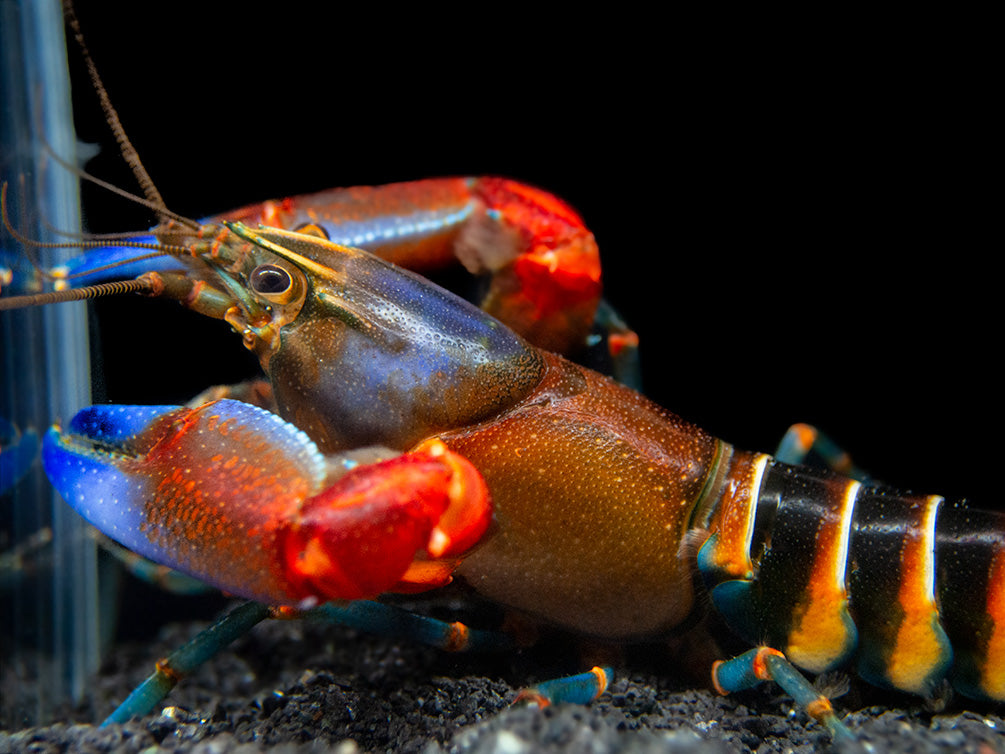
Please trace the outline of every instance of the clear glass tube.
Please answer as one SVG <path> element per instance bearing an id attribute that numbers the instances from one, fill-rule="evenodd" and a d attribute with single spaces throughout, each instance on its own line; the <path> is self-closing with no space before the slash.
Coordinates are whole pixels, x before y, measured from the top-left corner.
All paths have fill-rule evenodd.
<path id="1" fill-rule="evenodd" d="M 81 698 L 98 663 L 97 571 L 95 545 L 83 522 L 50 488 L 37 458 L 27 473 L 4 481 L 7 491 L 0 490 L 0 556 L 7 555 L 0 579 L 0 690 L 3 696 L 1 726 L 15 729 L 49 720 L 56 705 Z M 55 241 L 54 228 L 71 233 L 80 231 L 78 178 L 47 157 L 46 147 L 72 163 L 76 147 L 72 118 L 62 9 L 58 0 L 0 0 L 0 177 L 9 183 L 8 208 L 13 224 L 29 237 Z M 40 436 L 53 422 L 66 420 L 90 401 L 90 375 L 86 305 L 72 303 L 0 313 L 0 416 L 24 432 L 33 428 Z M 0 266 L 11 270 L 0 283 L 4 290 L 27 291 L 48 287 L 26 262 L 27 254 L 6 232 L 0 232 Z M 37 255 L 45 268 L 56 264 L 73 250 L 46 250 Z"/>

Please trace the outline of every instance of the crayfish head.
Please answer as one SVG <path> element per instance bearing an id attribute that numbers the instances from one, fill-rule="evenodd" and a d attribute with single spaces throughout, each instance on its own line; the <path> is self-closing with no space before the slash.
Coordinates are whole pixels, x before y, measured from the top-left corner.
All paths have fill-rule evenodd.
<path id="1" fill-rule="evenodd" d="M 402 451 L 439 432 L 476 423 L 516 404 L 536 386 L 544 372 L 544 362 L 534 348 L 495 319 L 425 279 L 360 250 L 338 245 L 313 232 L 302 233 L 267 227 L 252 229 L 240 223 L 226 222 L 198 235 L 212 239 L 197 243 L 198 265 L 208 268 L 205 290 L 226 298 L 226 308 L 219 317 L 227 320 L 256 354 L 270 378 L 280 413 L 307 433 L 325 453 L 378 443 Z"/>
<path id="2" fill-rule="evenodd" d="M 309 277 L 313 272 L 311 257 L 317 252 L 314 246 L 319 240 L 316 235 L 291 233 L 277 242 L 272 235 L 250 229 L 240 223 L 225 223 L 221 225 L 204 225 L 196 232 L 169 224 L 158 229 L 158 238 L 167 246 L 184 246 L 190 252 L 183 260 L 188 268 L 189 289 L 168 295 L 178 299 L 187 307 L 209 316 L 226 320 L 241 335 L 246 347 L 256 353 L 266 370 L 271 356 L 282 346 L 281 329 L 299 316 L 310 291 Z"/>

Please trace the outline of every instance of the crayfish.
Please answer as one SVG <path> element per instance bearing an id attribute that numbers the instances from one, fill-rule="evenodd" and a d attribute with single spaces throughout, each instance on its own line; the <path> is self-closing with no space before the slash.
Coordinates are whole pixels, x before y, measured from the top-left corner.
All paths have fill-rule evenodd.
<path id="1" fill-rule="evenodd" d="M 979 697 L 1002 700 L 1001 610 L 1003 530 L 1001 513 L 962 512 L 933 498 L 877 492 L 830 474 L 804 471 L 735 449 L 609 379 L 533 346 L 488 316 L 399 269 L 329 241 L 316 224 L 295 232 L 230 222 L 198 227 L 173 218 L 157 227 L 157 243 L 188 267 L 186 274 L 152 283 L 152 290 L 232 325 L 269 374 L 277 413 L 296 427 L 230 402 L 199 409 L 125 410 L 94 407 L 48 439 L 45 463 L 58 487 L 98 525 L 138 550 L 250 598 L 305 608 L 320 601 L 376 597 L 384 591 L 433 587 L 456 575 L 484 595 L 541 621 L 603 640 L 626 641 L 670 631 L 701 606 L 705 588 L 718 608 L 747 638 L 763 639 L 815 672 L 849 662 L 863 646 L 871 656 L 858 669 L 874 681 L 924 695 L 946 676 L 961 677 L 960 690 Z M 192 475 L 202 434 L 218 428 L 272 432 L 264 452 L 285 468 L 284 445 L 309 468 L 301 478 L 261 486 L 314 496 L 326 485 L 321 457 L 376 443 L 397 452 L 454 453 L 484 478 L 490 498 L 475 493 L 475 524 L 454 536 L 454 497 L 421 512 L 419 531 L 394 552 L 409 554 L 378 582 L 329 588 L 325 575 L 333 555 L 298 539 L 283 558 L 307 569 L 262 588 L 215 560 L 208 565 L 183 550 L 209 528 L 212 556 L 224 556 L 218 519 L 172 530 L 157 517 L 173 518 L 196 498 L 218 500 L 238 484 L 202 489 L 204 471 Z M 666 372 L 728 370 L 739 385 L 771 345 L 770 332 L 741 327 L 682 339 Z M 893 544 L 911 550 L 914 582 L 878 569 L 885 583 L 853 587 L 844 580 L 850 552 L 894 546 L 874 539 L 888 499 L 903 501 L 904 522 L 893 529 Z M 900 651 L 890 625 L 868 628 L 881 587 L 895 592 L 922 616 L 908 630 L 930 629 L 925 659 L 896 658 L 902 667 L 893 672 L 889 655 Z M 92 489 L 78 487 L 78 470 L 107 474 L 104 489 L 148 488 L 122 516 L 122 508 L 100 508 Z M 789 673 L 762 666 L 785 661 L 768 652 L 740 662 L 715 677 L 725 691 L 743 687 L 748 669 L 760 679 Z M 225 436 L 209 455 L 209 477 L 231 460 L 242 475 L 270 468 L 265 458 L 241 466 L 247 452 Z M 788 535 L 805 558 L 821 567 L 787 592 L 778 575 L 799 564 L 784 543 Z M 934 574 L 968 559 L 955 552 L 954 543 L 975 538 L 985 564 L 950 572 L 937 592 Z M 981 601 L 983 629 L 949 609 L 949 636 L 934 602 Z M 816 609 L 834 620 L 808 652 L 804 645 L 813 628 L 797 622 Z M 154 469 L 145 464 L 153 448 L 190 443 L 183 465 L 172 455 Z M 290 540 L 255 518 L 238 527 L 265 536 L 263 549 Z M 844 730 L 818 698 L 804 700 L 834 732 Z M 385 551 L 384 542 L 366 542 L 367 557 Z M 944 562 L 936 563 L 936 536 L 946 541 Z M 829 548 L 801 542 L 828 533 Z M 759 581 L 761 565 L 771 563 L 772 582 Z M 952 666 L 950 644 L 966 662 Z M 733 352 L 727 360 L 708 356 L 719 349 Z M 695 573 L 706 580 L 696 592 Z"/>

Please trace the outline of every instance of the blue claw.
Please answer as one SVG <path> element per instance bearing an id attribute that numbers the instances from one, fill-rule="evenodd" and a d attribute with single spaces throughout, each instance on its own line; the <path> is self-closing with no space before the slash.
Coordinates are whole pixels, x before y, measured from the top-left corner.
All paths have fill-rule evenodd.
<path id="1" fill-rule="evenodd" d="M 178 271 L 185 268 L 177 259 L 168 255 L 145 257 L 143 249 L 110 246 L 96 249 L 75 257 L 53 271 L 60 277 L 69 279 L 70 286 L 74 288 L 137 277 L 148 272 Z M 138 236 L 128 240 L 143 243 L 157 243 L 156 237 L 151 236 Z"/>
<path id="2" fill-rule="evenodd" d="M 320 490 L 326 475 L 326 460 L 302 431 L 268 411 L 238 401 L 222 400 L 193 409 L 175 406 L 136 406 L 98 405 L 81 410 L 64 431 L 53 427 L 43 439 L 42 460 L 49 479 L 67 503 L 105 535 L 142 556 L 230 592 L 262 601 L 279 602 L 270 537 L 276 536 L 277 518 Z M 248 567 L 252 575 L 232 573 L 234 562 Z"/>
<path id="3" fill-rule="evenodd" d="M 173 256 L 161 254 L 152 256 L 143 250 L 131 247 L 110 246 L 98 248 L 76 256 L 47 271 L 55 280 L 42 278 L 38 271 L 28 263 L 23 251 L 0 248 L 0 294 L 23 294 L 51 290 L 62 285 L 75 288 L 137 277 L 148 272 L 182 271 L 185 267 Z M 144 235 L 127 239 L 132 242 L 155 244 L 157 239 L 152 235 Z"/>
<path id="4" fill-rule="evenodd" d="M 50 481 L 67 503 L 102 532 L 129 548 L 155 560 L 164 555 L 162 551 L 150 551 L 149 540 L 137 541 L 145 517 L 141 503 L 146 485 L 142 477 L 137 478 L 135 464 L 144 452 L 137 439 L 158 420 L 181 408 L 176 406 L 126 406 L 104 405 L 85 408 L 75 415 L 65 432 L 55 427 L 46 432 L 42 445 L 42 462 Z"/>
<path id="5" fill-rule="evenodd" d="M 8 421 L 0 417 L 0 494 L 5 493 L 27 474 L 38 452 L 39 442 L 38 436 L 34 430 L 29 429 L 22 433 Z"/>

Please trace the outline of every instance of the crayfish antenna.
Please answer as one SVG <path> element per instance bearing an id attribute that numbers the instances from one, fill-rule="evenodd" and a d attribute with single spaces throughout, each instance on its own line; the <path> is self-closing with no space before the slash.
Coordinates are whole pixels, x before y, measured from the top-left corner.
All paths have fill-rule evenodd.
<path id="1" fill-rule="evenodd" d="M 158 288 L 153 278 L 145 275 L 135 279 L 118 281 L 71 289 L 19 296 L 0 297 L 0 311 L 70 301 L 76 301 L 126 293 L 157 294 Z M 77 240 L 62 242 L 42 242 L 24 235 L 11 224 L 7 206 L 7 182 L 0 183 L 0 218 L 4 227 L 13 238 L 27 248 L 69 248 L 90 249 L 103 247 L 108 243 L 107 239 Z M 120 261 L 103 267 L 89 270 L 89 274 L 98 269 L 110 269 L 126 263 L 156 256 L 188 253 L 188 248 L 169 244 L 128 241 L 115 241 L 119 246 L 151 250 L 151 254 Z M 66 280 L 72 277 L 59 278 L 41 269 L 33 259 L 32 264 L 40 274 L 52 279 Z"/>
<path id="2" fill-rule="evenodd" d="M 173 223 L 198 231 L 201 223 L 169 210 L 123 127 L 87 47 L 71 0 L 63 0 L 64 18 L 78 45 L 106 120 L 117 141 L 121 153 L 143 191 L 143 198 L 97 177 L 61 157 L 44 138 L 40 136 L 46 154 L 67 171 L 133 203 L 144 207 L 155 213 L 161 225 Z M 64 274 L 42 268 L 29 250 L 27 257 L 40 279 L 55 281 L 57 290 L 75 277 L 104 272 L 158 256 L 185 253 L 189 250 L 169 244 L 154 244 L 129 240 L 128 235 L 116 234 L 92 236 L 87 239 L 55 230 L 57 234 L 74 239 L 67 242 L 42 242 L 25 236 L 13 228 L 6 209 L 6 182 L 1 196 L 3 224 L 11 235 L 28 250 L 38 249 L 75 248 L 83 250 L 101 248 L 113 243 L 118 247 L 145 249 L 153 253 L 124 259 L 76 273 Z M 148 280 L 81 287 L 71 293 L 60 289 L 57 296 L 49 293 L 7 297 L 0 302 L 0 310 L 86 299 L 131 292 L 156 294 L 155 286 Z"/>
<path id="3" fill-rule="evenodd" d="M 106 283 L 75 289 L 0 298 L 0 311 L 74 301 L 91 299 L 127 293 L 153 294 L 157 289 L 149 278 L 142 278 Z"/>
<path id="4" fill-rule="evenodd" d="M 172 220 L 195 230 L 199 228 L 198 222 L 174 212 L 169 209 L 129 138 L 114 107 L 87 46 L 71 0 L 63 0 L 63 15 L 79 48 L 93 88 L 98 97 L 102 111 L 119 147 L 120 153 L 139 184 L 143 193 L 141 197 L 90 174 L 59 156 L 48 143 L 42 142 L 47 154 L 62 167 L 77 176 L 156 213 L 161 222 Z"/>
<path id="5" fill-rule="evenodd" d="M 140 185 L 147 199 L 157 212 L 167 211 L 166 205 L 149 174 L 143 165 L 136 150 L 129 139 L 122 125 L 84 40 L 80 25 L 71 0 L 64 0 L 63 7 L 64 17 L 73 34 L 80 49 L 93 86 L 99 99 L 102 110 L 119 146 L 123 156 Z"/>
<path id="6" fill-rule="evenodd" d="M 49 146 L 45 144 L 48 155 L 60 166 L 82 179 L 94 184 L 131 202 L 147 208 L 157 214 L 161 221 L 172 220 L 196 231 L 200 226 L 198 222 L 175 212 L 147 198 L 141 197 L 93 175 L 82 169 L 66 161 L 52 150 Z M 113 240 L 117 237 L 129 236 L 125 233 L 103 235 L 102 238 L 106 240 Z"/>

